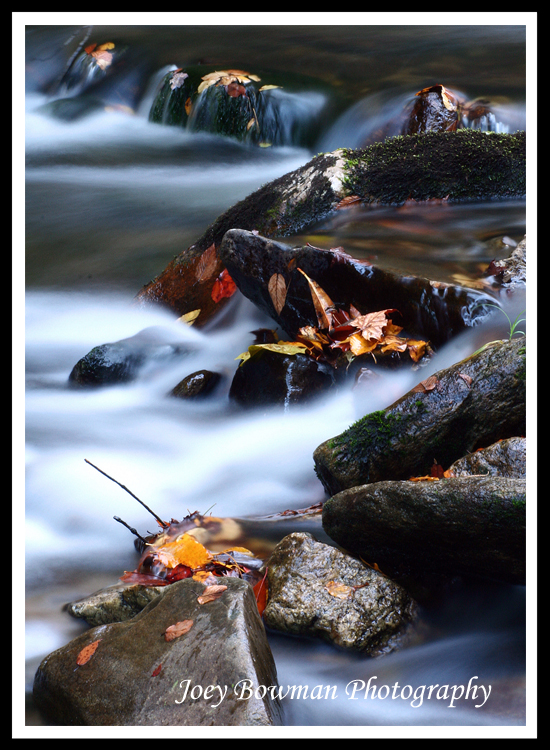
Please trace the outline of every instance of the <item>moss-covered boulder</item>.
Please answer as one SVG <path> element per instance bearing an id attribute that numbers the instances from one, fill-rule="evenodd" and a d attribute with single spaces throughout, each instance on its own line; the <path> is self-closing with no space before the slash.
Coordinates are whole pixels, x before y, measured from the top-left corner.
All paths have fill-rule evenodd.
<path id="1" fill-rule="evenodd" d="M 428 475 L 434 460 L 445 469 L 468 452 L 501 439 L 525 434 L 526 422 L 526 349 L 525 336 L 509 341 L 494 342 L 462 361 L 423 380 L 401 398 L 383 410 L 366 415 L 341 434 L 322 443 L 314 452 L 315 470 L 329 494 L 333 495 L 345 489 L 370 483 Z"/>

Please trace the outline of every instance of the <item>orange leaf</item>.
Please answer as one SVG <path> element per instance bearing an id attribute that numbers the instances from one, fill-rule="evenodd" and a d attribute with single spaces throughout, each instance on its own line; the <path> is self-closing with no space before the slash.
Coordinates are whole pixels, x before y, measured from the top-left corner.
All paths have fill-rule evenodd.
<path id="1" fill-rule="evenodd" d="M 230 297 L 235 293 L 237 286 L 225 268 L 214 283 L 211 294 L 213 301 L 217 303 L 223 298 Z"/>
<path id="2" fill-rule="evenodd" d="M 183 565 L 194 570 L 204 565 L 209 562 L 212 556 L 204 546 L 188 533 L 184 533 L 174 541 L 158 547 L 155 551 L 158 561 L 168 568 L 174 568 L 178 565 Z"/>
<path id="3" fill-rule="evenodd" d="M 193 620 L 183 620 L 172 625 L 167 628 L 164 634 L 166 642 L 169 642 L 177 638 L 186 633 L 190 630 L 193 625 Z"/>
<path id="4" fill-rule="evenodd" d="M 349 599 L 353 594 L 353 588 L 344 584 L 333 581 L 329 581 L 325 587 L 330 595 L 336 598 L 343 599 Z"/>
<path id="5" fill-rule="evenodd" d="M 286 283 L 283 275 L 275 272 L 271 277 L 268 283 L 268 290 L 277 314 L 279 314 L 283 308 L 285 303 L 287 291 Z"/>
<path id="6" fill-rule="evenodd" d="M 434 389 L 438 385 L 439 381 L 435 375 L 432 375 L 427 378 L 416 385 L 412 390 L 412 392 L 426 392 Z"/>
<path id="7" fill-rule="evenodd" d="M 80 651 L 77 658 L 77 664 L 80 666 L 86 664 L 91 658 L 94 654 L 98 646 L 101 639 L 99 639 L 89 644 Z"/>
<path id="8" fill-rule="evenodd" d="M 263 577 L 253 588 L 259 613 L 261 617 L 265 609 L 267 603 L 268 593 L 267 575 L 268 573 L 267 568 Z"/>
<path id="9" fill-rule="evenodd" d="M 201 605 L 210 602 L 219 598 L 228 587 L 224 585 L 210 585 L 205 588 L 203 594 L 198 597 L 197 600 Z"/>

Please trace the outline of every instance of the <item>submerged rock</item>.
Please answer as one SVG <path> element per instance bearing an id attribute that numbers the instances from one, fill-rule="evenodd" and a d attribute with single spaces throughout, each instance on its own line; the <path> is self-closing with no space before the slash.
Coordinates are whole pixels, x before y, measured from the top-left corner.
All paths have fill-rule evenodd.
<path id="1" fill-rule="evenodd" d="M 268 562 L 269 599 L 264 614 L 264 621 L 267 627 L 292 634 L 319 637 L 341 647 L 355 650 L 370 656 L 378 656 L 392 652 L 406 644 L 411 634 L 411 626 L 417 619 L 418 607 L 404 589 L 384 575 L 329 545 L 318 542 L 310 533 L 292 533 L 284 538 L 276 547 Z"/>
<path id="2" fill-rule="evenodd" d="M 323 508 L 323 527 L 330 538 L 350 552 L 377 563 L 384 572 L 397 577 L 417 574 L 424 576 L 432 570 L 437 574 L 481 576 L 512 584 L 525 584 L 526 530 L 526 480 L 505 478 L 473 476 L 443 479 L 431 482 L 385 481 L 344 490 L 325 502 Z"/>
<path id="3" fill-rule="evenodd" d="M 336 306 L 349 309 L 350 303 L 362 314 L 391 309 L 399 311 L 394 322 L 404 328 L 408 335 L 427 339 L 437 347 L 465 329 L 479 323 L 493 311 L 487 305 L 495 305 L 495 299 L 479 291 L 417 277 L 405 276 L 379 268 L 367 261 L 353 258 L 341 249 L 325 250 L 310 246 L 294 248 L 265 238 L 252 232 L 234 229 L 225 233 L 218 254 L 241 292 L 260 309 L 278 323 L 289 336 L 295 337 L 302 326 L 316 326 L 318 322 L 308 281 L 298 269 L 303 271 L 327 293 Z M 286 294 L 283 305 L 276 306 L 270 292 L 270 281 L 276 273 L 284 280 Z"/>
<path id="4" fill-rule="evenodd" d="M 384 480 L 396 480 L 428 475 L 434 459 L 445 469 L 468 452 L 501 439 L 525 434 L 526 419 L 525 400 L 525 375 L 526 371 L 525 336 L 511 341 L 494 342 L 462 361 L 427 378 L 386 409 L 366 415 L 341 434 L 322 443 L 314 452 L 315 470 L 330 496 L 345 489 Z"/>
<path id="5" fill-rule="evenodd" d="M 76 618 L 85 620 L 91 627 L 117 622 L 121 622 L 131 619 L 140 612 L 152 601 L 162 595 L 169 589 L 165 586 L 146 586 L 138 584 L 131 585 L 118 583 L 79 600 L 67 604 L 65 608 L 70 615 Z"/>
<path id="6" fill-rule="evenodd" d="M 206 397 L 214 391 L 223 377 L 218 373 L 206 370 L 201 370 L 187 376 L 174 387 L 170 393 L 171 396 L 183 399 L 193 399 Z"/>
<path id="7" fill-rule="evenodd" d="M 153 601 L 139 614 L 127 621 L 98 626 L 86 632 L 45 658 L 38 669 L 34 680 L 34 697 L 36 705 L 49 721 L 57 725 L 168 726 L 244 726 L 281 724 L 281 710 L 278 700 L 267 693 L 263 698 L 253 692 L 249 699 L 239 699 L 238 685 L 245 679 L 253 691 L 260 686 L 277 686 L 276 670 L 251 586 L 238 578 L 226 578 L 223 583 L 228 587 L 218 599 L 201 605 L 197 599 L 205 590 L 204 585 L 191 579 L 183 580 L 168 586 L 165 594 Z M 172 640 L 165 639 L 166 628 L 186 620 L 191 621 L 191 629 Z M 97 649 L 85 664 L 76 662 L 83 649 L 98 641 Z"/>
<path id="8" fill-rule="evenodd" d="M 174 341 L 169 332 L 160 327 L 149 327 L 131 337 L 112 343 L 103 344 L 95 347 L 74 366 L 69 376 L 69 384 L 81 386 L 99 386 L 130 382 L 136 378 L 145 367 L 149 366 L 153 367 L 173 361 L 188 354 L 190 350 L 188 345 Z"/>

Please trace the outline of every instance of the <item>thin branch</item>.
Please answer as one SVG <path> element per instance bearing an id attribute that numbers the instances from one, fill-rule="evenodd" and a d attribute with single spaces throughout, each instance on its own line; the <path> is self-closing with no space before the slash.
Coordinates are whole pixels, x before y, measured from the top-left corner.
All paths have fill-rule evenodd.
<path id="1" fill-rule="evenodd" d="M 129 525 L 124 521 L 117 516 L 113 516 L 114 520 L 122 524 L 123 525 L 142 542 L 146 545 L 147 543 L 145 539 L 137 532 L 137 530 Z"/>
<path id="2" fill-rule="evenodd" d="M 141 500 L 125 486 L 109 475 L 100 469 L 88 460 L 84 459 L 85 461 L 99 472 L 115 483 L 127 492 L 145 508 L 157 521 L 163 528 L 167 528 L 170 524 L 164 521 L 156 514 Z"/>

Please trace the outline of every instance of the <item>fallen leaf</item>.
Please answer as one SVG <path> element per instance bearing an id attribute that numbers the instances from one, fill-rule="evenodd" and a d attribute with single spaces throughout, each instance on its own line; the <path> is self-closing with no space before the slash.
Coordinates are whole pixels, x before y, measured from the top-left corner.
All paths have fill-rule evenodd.
<path id="1" fill-rule="evenodd" d="M 203 594 L 198 597 L 197 600 L 200 605 L 204 604 L 215 600 L 222 596 L 223 592 L 228 588 L 224 585 L 208 585 L 204 590 Z"/>
<path id="2" fill-rule="evenodd" d="M 273 344 L 269 343 L 263 344 L 254 344 L 249 347 L 247 351 L 235 358 L 242 360 L 241 365 L 252 356 L 261 350 L 266 350 L 292 356 L 293 355 L 305 353 L 306 345 L 300 342 L 284 342 L 283 341 Z"/>
<path id="3" fill-rule="evenodd" d="M 193 625 L 193 620 L 183 620 L 172 625 L 167 628 L 164 634 L 165 641 L 169 642 L 177 638 L 186 633 L 190 630 Z"/>
<path id="4" fill-rule="evenodd" d="M 231 297 L 238 288 L 226 269 L 224 269 L 214 283 L 211 293 L 211 297 L 217 304 L 221 299 Z"/>
<path id="5" fill-rule="evenodd" d="M 353 588 L 344 584 L 333 581 L 329 581 L 325 587 L 330 595 L 336 598 L 343 599 L 349 599 L 353 594 Z"/>
<path id="6" fill-rule="evenodd" d="M 156 556 L 159 562 L 168 568 L 174 568 L 179 565 L 184 565 L 193 570 L 202 566 L 209 562 L 212 557 L 211 553 L 199 542 L 192 536 L 185 532 L 174 541 L 160 546 L 155 549 Z"/>
<path id="7" fill-rule="evenodd" d="M 188 78 L 188 74 L 181 71 L 175 71 L 170 80 L 170 84 L 171 90 L 174 90 L 181 87 L 186 79 Z"/>
<path id="8" fill-rule="evenodd" d="M 337 205 L 336 203 L 335 209 L 341 209 L 353 204 L 360 203 L 362 199 L 358 196 L 347 196 L 341 200 Z"/>
<path id="9" fill-rule="evenodd" d="M 188 97 L 185 102 L 185 111 L 187 116 L 190 116 L 191 112 L 193 108 L 192 105 L 192 101 L 190 97 Z"/>
<path id="10" fill-rule="evenodd" d="M 464 373 L 459 373 L 458 376 L 463 379 L 465 383 L 469 386 L 471 386 L 472 381 L 473 382 L 471 377 L 468 375 Z"/>
<path id="11" fill-rule="evenodd" d="M 191 326 L 200 314 L 201 310 L 197 308 L 197 310 L 192 311 L 181 316 L 176 321 L 184 323 Z"/>
<path id="12" fill-rule="evenodd" d="M 412 392 L 427 392 L 436 388 L 439 382 L 438 378 L 434 375 L 432 375 L 427 378 L 419 383 L 414 387 L 412 388 Z"/>
<path id="13" fill-rule="evenodd" d="M 325 291 L 301 269 L 296 269 L 305 277 L 309 285 L 314 306 L 320 328 L 330 330 L 332 327 L 332 320 L 329 314 L 335 309 L 333 302 Z"/>
<path id="14" fill-rule="evenodd" d="M 261 617 L 262 616 L 266 606 L 268 597 L 267 578 L 268 571 L 267 568 L 263 577 L 253 588 L 259 613 Z"/>
<path id="15" fill-rule="evenodd" d="M 214 274 L 217 269 L 218 263 L 218 259 L 215 242 L 204 251 L 200 257 L 195 270 L 195 276 L 198 281 L 203 281 L 209 279 Z"/>
<path id="16" fill-rule="evenodd" d="M 229 96 L 235 98 L 246 95 L 246 91 L 245 87 L 241 84 L 233 81 L 226 86 L 226 91 Z"/>
<path id="17" fill-rule="evenodd" d="M 80 651 L 77 657 L 77 665 L 81 666 L 87 663 L 91 658 L 94 654 L 98 646 L 101 639 L 99 639 L 89 644 Z"/>
<path id="18" fill-rule="evenodd" d="M 156 667 L 151 676 L 154 677 L 158 676 L 159 675 L 162 669 L 162 664 L 161 664 Z"/>
<path id="19" fill-rule="evenodd" d="M 280 314 L 284 306 L 286 298 L 287 290 L 286 283 L 283 275 L 275 272 L 271 277 L 268 283 L 268 290 L 277 314 Z"/>
<path id="20" fill-rule="evenodd" d="M 263 85 L 263 86 L 259 88 L 259 92 L 262 92 L 268 90 L 282 88 L 281 86 L 275 85 Z"/>

